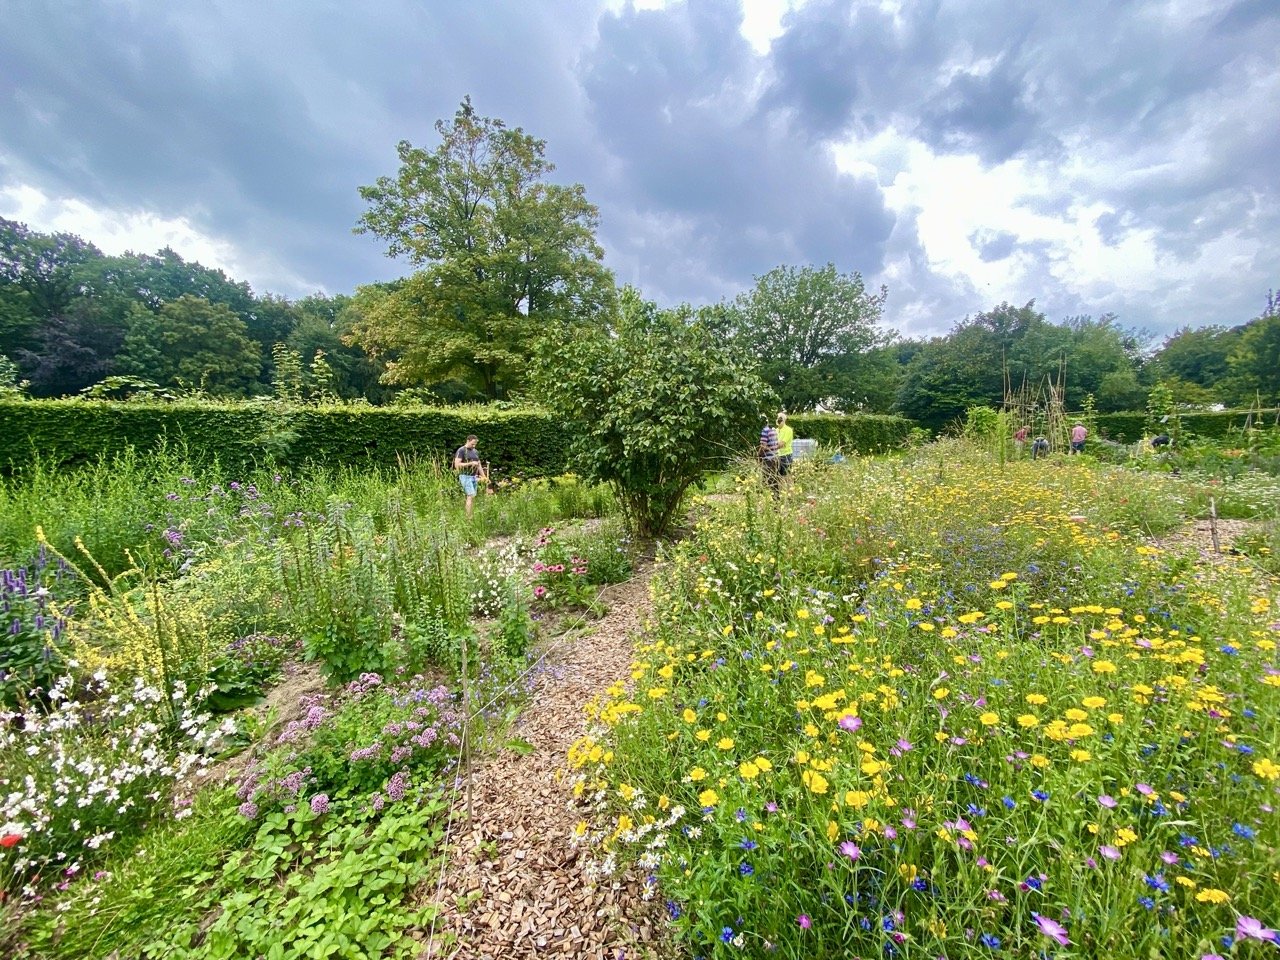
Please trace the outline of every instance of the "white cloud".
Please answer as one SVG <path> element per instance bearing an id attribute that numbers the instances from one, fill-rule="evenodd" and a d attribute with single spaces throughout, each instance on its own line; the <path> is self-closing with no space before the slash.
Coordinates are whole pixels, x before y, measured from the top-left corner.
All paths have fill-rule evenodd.
<path id="1" fill-rule="evenodd" d="M 223 270 L 232 280 L 247 281 L 259 293 L 269 291 L 290 296 L 303 296 L 323 289 L 321 284 L 309 281 L 290 271 L 277 258 L 248 255 L 234 244 L 203 232 L 185 217 L 167 218 L 145 210 L 117 211 L 96 209 L 76 198 L 52 197 L 30 184 L 12 183 L 0 187 L 0 216 L 23 223 L 36 231 L 71 233 L 91 242 L 108 255 L 118 255 L 126 252 L 151 253 L 169 246 L 188 261 Z"/>

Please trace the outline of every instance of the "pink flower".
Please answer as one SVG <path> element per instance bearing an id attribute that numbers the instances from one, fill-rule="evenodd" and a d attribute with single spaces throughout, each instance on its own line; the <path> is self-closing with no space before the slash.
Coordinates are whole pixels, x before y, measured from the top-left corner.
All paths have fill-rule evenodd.
<path id="1" fill-rule="evenodd" d="M 1068 932 L 1063 925 L 1049 918 L 1032 913 L 1040 933 L 1055 940 L 1061 945 L 1065 946 L 1069 944 Z"/>
<path id="2" fill-rule="evenodd" d="M 1117 802 L 1109 795 L 1101 795 L 1096 799 L 1099 805 L 1108 809 L 1113 809 L 1117 806 Z"/>
<path id="3" fill-rule="evenodd" d="M 1147 796 L 1151 795 L 1154 791 L 1150 785 L 1145 783 L 1139 783 L 1134 787 L 1141 795 Z"/>
<path id="4" fill-rule="evenodd" d="M 1237 938 L 1248 939 L 1255 939 L 1265 941 L 1275 940 L 1276 932 L 1266 927 L 1257 918 L 1246 916 L 1240 916 L 1237 920 L 1236 932 Z"/>
<path id="5" fill-rule="evenodd" d="M 847 714 L 839 719 L 838 726 L 848 732 L 855 732 L 860 729 L 863 723 L 861 718 L 854 715 Z"/>
<path id="6" fill-rule="evenodd" d="M 852 861 L 858 860 L 861 852 L 859 847 L 851 841 L 844 841 L 840 846 L 840 853 L 848 858 Z"/>
<path id="7" fill-rule="evenodd" d="M 1103 845 L 1099 850 L 1100 855 L 1110 860 L 1119 860 L 1122 854 L 1118 848 L 1110 845 Z"/>
<path id="8" fill-rule="evenodd" d="M 802 914 L 797 917 L 797 923 L 802 929 L 807 930 L 811 928 L 812 924 L 811 918 L 806 914 Z"/>

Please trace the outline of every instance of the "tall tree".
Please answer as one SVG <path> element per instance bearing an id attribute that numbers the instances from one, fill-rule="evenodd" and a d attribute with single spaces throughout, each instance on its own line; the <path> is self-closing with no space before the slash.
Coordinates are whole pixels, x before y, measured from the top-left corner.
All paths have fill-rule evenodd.
<path id="1" fill-rule="evenodd" d="M 213 303 L 193 295 L 184 295 L 152 312 L 139 305 L 134 305 L 119 359 L 120 371 L 153 380 L 162 385 L 180 385 L 203 388 L 215 393 L 234 393 L 243 391 L 260 376 L 261 361 L 257 345 L 248 337 L 245 323 L 226 305 Z"/>
<path id="2" fill-rule="evenodd" d="M 467 97 L 450 123 L 436 122 L 440 145 L 429 151 L 402 141 L 398 146 L 400 167 L 396 178 L 383 177 L 359 191 L 369 206 L 356 229 L 387 240 L 389 256 L 405 256 L 421 270 L 401 285 L 369 299 L 352 336 L 371 353 L 393 353 L 385 378 L 403 384 L 427 383 L 462 376 L 488 397 L 500 397 L 522 384 L 535 344 L 548 332 L 595 317 L 614 300 L 614 284 L 595 236 L 599 213 L 580 185 L 560 186 L 545 180 L 555 168 L 545 157 L 545 143 L 499 120 L 478 116 Z"/>
<path id="3" fill-rule="evenodd" d="M 827 399 L 855 408 L 867 406 L 872 394 L 862 384 L 876 373 L 879 365 L 871 361 L 872 351 L 889 343 L 889 336 L 878 329 L 887 293 L 883 287 L 877 292 L 868 292 L 860 273 L 840 274 L 830 262 L 822 268 L 781 266 L 757 278 L 755 288 L 736 298 L 728 317 L 740 348 L 753 351 L 760 359 L 761 375 L 790 409 L 808 409 Z"/>

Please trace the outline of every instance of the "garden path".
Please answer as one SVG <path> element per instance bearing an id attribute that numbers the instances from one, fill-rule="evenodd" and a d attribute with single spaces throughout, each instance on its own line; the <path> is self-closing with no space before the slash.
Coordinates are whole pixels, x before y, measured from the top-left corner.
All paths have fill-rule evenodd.
<path id="1" fill-rule="evenodd" d="M 467 823 L 465 799 L 459 794 L 452 808 L 451 843 L 443 876 L 419 892 L 423 902 L 441 907 L 434 928 L 419 931 L 424 944 L 421 960 L 566 956 L 605 960 L 642 955 L 658 934 L 654 904 L 641 900 L 641 878 L 633 876 L 595 887 L 587 877 L 585 856 L 570 844 L 571 831 L 581 815 L 570 808 L 570 779 L 564 775 L 567 751 L 584 730 L 586 702 L 631 671 L 632 641 L 648 611 L 648 564 L 641 564 L 631 581 L 607 588 L 601 596 L 609 609 L 587 632 L 551 640 L 529 704 L 511 733 L 534 747 L 523 755 L 508 749 L 479 760 L 472 773 L 473 818 Z"/>

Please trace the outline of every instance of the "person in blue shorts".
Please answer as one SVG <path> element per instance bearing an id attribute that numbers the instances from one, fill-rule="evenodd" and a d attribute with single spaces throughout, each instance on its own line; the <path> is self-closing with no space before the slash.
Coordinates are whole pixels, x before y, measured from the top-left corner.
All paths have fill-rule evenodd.
<path id="1" fill-rule="evenodd" d="M 474 501 L 479 483 L 487 481 L 487 475 L 484 470 L 477 448 L 478 437 L 469 434 L 464 445 L 455 452 L 453 467 L 458 474 L 463 491 L 466 497 L 465 509 L 468 519 L 472 514 Z"/>

